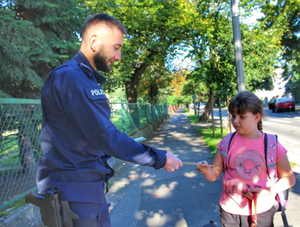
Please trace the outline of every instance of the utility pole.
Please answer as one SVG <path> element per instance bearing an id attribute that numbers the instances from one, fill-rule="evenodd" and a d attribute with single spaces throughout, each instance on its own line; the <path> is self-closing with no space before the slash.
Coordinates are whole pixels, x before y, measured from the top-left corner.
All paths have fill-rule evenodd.
<path id="1" fill-rule="evenodd" d="M 245 90 L 244 69 L 243 66 L 243 56 L 242 51 L 241 36 L 240 32 L 239 15 L 238 0 L 231 0 L 232 20 L 233 31 L 234 45 L 235 56 L 236 66 L 237 81 L 238 89 L 239 92 Z"/>

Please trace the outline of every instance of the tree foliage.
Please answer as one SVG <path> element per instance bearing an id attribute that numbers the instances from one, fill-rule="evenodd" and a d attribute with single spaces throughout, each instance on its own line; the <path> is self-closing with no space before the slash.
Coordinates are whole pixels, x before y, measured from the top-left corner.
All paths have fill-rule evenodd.
<path id="1" fill-rule="evenodd" d="M 297 101 L 299 102 L 300 100 L 299 90 L 297 90 L 300 86 L 300 81 L 299 77 L 300 71 L 300 35 L 299 37 L 300 29 L 300 0 L 294 0 L 286 1 L 282 0 L 274 1 L 269 1 L 260 2 L 262 11 L 265 15 L 264 19 L 267 23 L 267 26 L 273 29 L 281 27 L 283 31 L 280 35 L 281 35 L 281 43 L 283 50 L 282 61 L 284 64 L 283 68 L 285 69 L 284 76 L 289 78 L 292 73 L 293 77 L 290 83 L 291 90 Z"/>
<path id="2" fill-rule="evenodd" d="M 0 97 L 33 98 L 39 98 L 41 88 L 46 77 L 52 69 L 73 57 L 79 48 L 81 31 L 83 22 L 88 15 L 99 13 L 110 13 L 126 26 L 129 34 L 122 50 L 122 61 L 115 64 L 112 72 L 104 74 L 108 79 L 104 89 L 109 91 L 124 87 L 128 102 L 135 102 L 139 99 L 147 100 L 145 96 L 149 97 L 150 102 L 154 103 L 174 93 L 180 102 L 189 102 L 195 94 L 199 100 L 212 89 L 215 97 L 225 100 L 225 96 L 232 96 L 236 91 L 236 79 L 230 5 L 228 1 L 210 1 L 206 0 L 194 1 L 178 0 L 174 1 L 166 0 L 89 0 L 67 0 L 63 1 L 53 0 L 1 0 L 0 5 L 0 58 L 1 62 L 0 71 Z M 291 66 L 286 75 L 294 74 L 291 89 L 298 89 L 300 81 L 299 76 L 299 0 L 285 1 L 281 0 L 277 1 L 246 0 L 241 2 L 240 6 L 248 16 L 255 9 L 260 9 L 265 16 L 254 26 L 241 23 L 241 31 L 246 88 L 252 91 L 259 89 L 270 89 L 273 69 L 278 60 L 283 60 Z M 171 69 L 170 62 L 177 53 L 179 48 L 189 52 L 189 56 L 197 62 L 196 66 L 189 74 L 188 81 L 171 82 L 171 75 L 175 78 L 182 72 Z"/>
<path id="3" fill-rule="evenodd" d="M 171 95 L 167 97 L 166 101 L 168 105 L 170 105 L 175 106 L 179 104 L 179 100 L 178 97 L 174 96 L 175 95 Z"/>
<path id="4" fill-rule="evenodd" d="M 171 84 L 172 78 L 172 74 L 167 70 L 165 66 L 161 64 L 156 64 L 158 65 L 152 65 L 147 68 L 143 74 L 138 87 L 138 97 L 142 97 L 145 96 L 149 98 L 151 104 L 157 104 L 158 102 L 158 98 L 159 92 L 162 92 L 167 90 L 163 88 L 167 88 Z M 159 96 L 164 96 L 163 94 Z"/>
<path id="5" fill-rule="evenodd" d="M 104 12 L 110 13 L 122 22 L 128 30 L 128 37 L 124 44 L 122 60 L 114 70 L 107 75 L 111 87 L 124 86 L 125 84 L 128 102 L 137 102 L 137 87 L 145 71 L 149 66 L 154 65 L 159 62 L 165 62 L 168 55 L 174 54 L 178 44 L 184 40 L 189 38 L 191 29 L 194 23 L 194 18 L 197 18 L 195 14 L 194 4 L 189 1 L 181 0 L 174 1 L 160 0 L 139 1 L 131 0 L 97 1 L 95 0 L 84 3 L 95 12 L 100 9 Z"/>
<path id="6" fill-rule="evenodd" d="M 0 49 L 1 54 L 0 58 L 1 62 L 0 73 L 0 95 L 3 97 L 28 98 L 39 98 L 41 88 L 46 77 L 52 69 L 69 59 L 75 54 L 79 47 L 78 34 L 80 34 L 82 23 L 82 11 L 73 0 L 60 1 L 56 0 L 28 0 L 24 1 L 20 0 L 10 1 L 3 0 L 0 6 L 0 24 L 1 28 Z"/>
<path id="7" fill-rule="evenodd" d="M 32 68 L 36 64 L 35 60 L 40 57 L 44 59 L 44 61 L 49 62 L 50 58 L 42 51 L 43 49 L 44 43 L 39 40 L 43 40 L 44 36 L 40 30 L 35 28 L 31 22 L 22 20 L 14 20 L 15 12 L 9 9 L 0 9 L 0 59 L 1 63 L 0 68 L 0 85 L 1 97 L 32 97 L 31 92 L 42 87 L 42 80 Z"/>

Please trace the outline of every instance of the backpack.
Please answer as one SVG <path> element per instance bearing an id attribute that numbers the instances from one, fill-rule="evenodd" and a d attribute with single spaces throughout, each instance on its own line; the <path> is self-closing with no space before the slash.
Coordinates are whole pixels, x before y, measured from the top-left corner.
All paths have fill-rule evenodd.
<path id="1" fill-rule="evenodd" d="M 267 172 L 270 179 L 275 182 L 278 180 L 277 167 L 276 161 L 277 149 L 277 145 L 278 139 L 277 135 L 274 135 L 265 133 L 264 144 L 265 162 L 267 166 Z M 281 211 L 281 214 L 284 225 L 284 227 L 288 227 L 288 224 L 285 212 L 287 204 L 288 199 L 288 195 L 289 189 L 285 190 L 276 194 L 276 199 L 279 205 L 278 211 Z M 227 157 L 230 147 L 232 140 L 236 132 L 232 133 L 230 133 L 224 137 L 220 145 L 220 152 L 223 160 L 224 168 L 224 169 L 228 169 L 228 164 Z"/>

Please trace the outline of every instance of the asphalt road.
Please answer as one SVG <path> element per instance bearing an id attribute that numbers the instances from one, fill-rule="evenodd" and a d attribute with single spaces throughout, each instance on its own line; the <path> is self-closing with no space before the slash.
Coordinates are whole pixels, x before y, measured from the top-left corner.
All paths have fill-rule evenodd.
<path id="1" fill-rule="evenodd" d="M 187 165 L 172 173 L 168 173 L 164 169 L 158 170 L 129 163 L 124 162 L 123 166 L 116 170 L 116 175 L 112 181 L 107 199 L 111 204 L 111 218 L 113 227 L 162 227 L 201 227 L 209 223 L 211 220 L 221 227 L 219 220 L 219 207 L 218 203 L 220 194 L 222 189 L 222 175 L 216 182 L 209 182 L 198 172 L 194 166 Z M 197 162 L 203 160 L 207 160 L 211 163 L 211 156 L 210 151 L 204 144 L 195 127 L 190 124 L 182 110 L 178 111 L 155 133 L 154 138 L 146 143 L 155 147 L 165 149 L 175 154 L 181 159 L 186 162 Z M 290 226 L 296 227 L 300 227 L 300 167 L 294 169 L 297 180 L 296 185 L 290 190 L 289 199 L 287 210 L 287 216 Z M 281 220 L 280 213 L 277 213 L 274 222 L 276 227 L 283 226 Z"/>

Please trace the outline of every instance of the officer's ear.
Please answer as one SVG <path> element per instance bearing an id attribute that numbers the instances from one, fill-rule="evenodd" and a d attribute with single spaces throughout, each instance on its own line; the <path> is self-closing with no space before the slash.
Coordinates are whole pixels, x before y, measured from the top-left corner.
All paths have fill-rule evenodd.
<path id="1" fill-rule="evenodd" d="M 90 47 L 93 52 L 96 52 L 97 48 L 97 42 L 99 41 L 97 35 L 95 34 L 93 34 L 90 38 L 89 42 L 90 40 Z"/>

